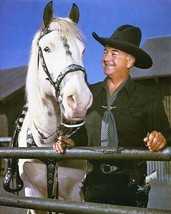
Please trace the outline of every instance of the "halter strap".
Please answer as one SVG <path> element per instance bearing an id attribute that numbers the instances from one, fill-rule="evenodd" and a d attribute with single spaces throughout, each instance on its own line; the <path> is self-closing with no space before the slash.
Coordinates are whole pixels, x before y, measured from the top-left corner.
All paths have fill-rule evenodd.
<path id="1" fill-rule="evenodd" d="M 38 64 L 40 59 L 40 61 L 42 66 L 45 73 L 46 73 L 47 77 L 46 79 L 51 83 L 55 90 L 57 101 L 59 104 L 60 106 L 60 85 L 62 81 L 67 74 L 72 72 L 81 71 L 84 73 L 85 77 L 85 81 L 87 82 L 87 78 L 86 71 L 82 66 L 76 64 L 72 64 L 68 66 L 63 70 L 61 71 L 56 80 L 56 81 L 53 80 L 46 64 L 41 47 L 39 45 L 39 53 Z M 85 122 L 84 121 L 78 124 L 73 124 L 61 123 L 57 130 L 50 135 L 48 136 L 44 136 L 44 134 L 40 132 L 35 124 L 34 125 L 39 134 L 42 138 L 43 139 L 47 139 L 56 134 L 59 134 L 59 132 L 62 126 L 66 127 L 67 128 L 78 128 L 75 130 L 77 130 L 82 126 L 83 126 Z M 42 31 L 38 40 L 38 43 L 42 37 L 43 38 L 46 35 L 52 32 L 54 30 L 49 30 L 49 26 Z M 67 43 L 67 39 L 62 38 L 62 40 L 64 44 L 64 48 L 66 48 L 66 54 L 69 56 L 73 55 L 72 54 L 69 49 L 69 45 Z M 74 132 L 71 132 L 71 136 L 73 133 Z"/>
<path id="2" fill-rule="evenodd" d="M 86 72 L 84 68 L 84 67 L 81 66 L 76 64 L 71 64 L 62 71 L 60 73 L 57 78 L 56 82 L 53 83 L 55 84 L 56 96 L 58 97 L 60 93 L 60 85 L 65 76 L 69 73 L 78 71 L 82 71 L 85 75 L 85 79 L 87 80 L 87 77 Z"/>
<path id="3" fill-rule="evenodd" d="M 45 61 L 43 55 L 42 49 L 39 46 L 39 56 L 41 60 L 41 64 L 43 68 L 43 69 L 46 74 L 48 78 L 47 78 L 53 86 L 56 92 L 56 97 L 57 99 L 60 93 L 60 85 L 65 76 L 69 73 L 78 71 L 82 71 L 85 75 L 85 78 L 87 82 L 87 77 L 86 72 L 84 68 L 84 67 L 81 66 L 76 64 L 72 64 L 67 67 L 63 70 L 61 71 L 56 80 L 57 81 L 53 81 L 53 80 L 48 69 Z"/>

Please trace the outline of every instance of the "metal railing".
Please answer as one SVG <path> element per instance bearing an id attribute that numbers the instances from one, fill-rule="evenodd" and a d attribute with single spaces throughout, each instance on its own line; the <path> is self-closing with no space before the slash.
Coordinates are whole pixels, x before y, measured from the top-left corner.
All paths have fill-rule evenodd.
<path id="1" fill-rule="evenodd" d="M 128 160 L 132 159 L 143 160 L 152 160 L 171 161 L 171 147 L 168 147 L 158 152 L 151 152 L 148 150 L 142 149 L 126 148 L 120 147 L 117 149 L 112 149 L 109 147 L 78 147 L 70 149 L 67 149 L 65 154 L 59 154 L 54 151 L 54 149 L 45 147 L 35 147 L 29 148 L 23 147 L 3 148 L 4 147 L 0 148 L 0 158 L 10 158 L 8 157 L 24 159 L 27 158 L 38 159 L 43 157 L 44 159 L 48 158 L 57 160 L 68 159 L 88 159 L 86 160 L 108 159 L 112 160 L 117 159 Z"/>
<path id="2" fill-rule="evenodd" d="M 41 210 L 47 211 L 64 213 L 71 214 L 170 214 L 170 211 L 168 210 L 153 209 L 145 208 L 132 207 L 124 206 L 120 206 L 105 204 L 85 202 L 73 202 L 63 201 L 51 199 L 43 199 L 30 197 L 8 196 L 0 196 L 0 205 L 14 207 L 25 208 Z"/>

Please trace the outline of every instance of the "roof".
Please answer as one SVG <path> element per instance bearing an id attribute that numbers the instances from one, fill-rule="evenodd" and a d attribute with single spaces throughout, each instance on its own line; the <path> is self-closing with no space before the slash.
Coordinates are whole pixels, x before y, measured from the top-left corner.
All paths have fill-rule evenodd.
<path id="1" fill-rule="evenodd" d="M 149 78 L 164 77 L 171 76 L 171 36 L 162 36 L 164 37 L 159 37 L 147 39 L 141 48 L 147 52 L 151 57 L 153 61 L 153 65 L 151 68 L 147 69 L 140 69 L 135 67 L 132 69 L 131 76 L 134 78 Z"/>
<path id="2" fill-rule="evenodd" d="M 0 101 L 4 101 L 7 97 L 11 95 L 17 91 L 23 88 L 24 88 L 25 84 L 26 75 L 27 71 L 27 66 L 22 66 L 20 67 L 12 68 L 8 69 L 0 70 Z"/>

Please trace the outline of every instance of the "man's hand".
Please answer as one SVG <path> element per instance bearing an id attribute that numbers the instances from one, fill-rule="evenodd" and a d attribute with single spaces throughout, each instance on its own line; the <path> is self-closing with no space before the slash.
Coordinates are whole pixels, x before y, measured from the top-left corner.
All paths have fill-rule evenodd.
<path id="1" fill-rule="evenodd" d="M 161 133 L 156 131 L 152 131 L 152 132 L 148 134 L 148 136 L 144 138 L 144 143 L 145 141 L 146 145 L 151 152 L 152 150 L 152 152 L 161 150 L 166 144 L 167 143 L 165 138 Z"/>
<path id="2" fill-rule="evenodd" d="M 75 146 L 74 141 L 72 139 L 68 138 L 67 138 L 64 136 L 60 136 L 57 141 L 57 142 L 53 144 L 53 148 L 55 149 L 57 153 L 64 153 L 67 148 L 70 148 Z"/>

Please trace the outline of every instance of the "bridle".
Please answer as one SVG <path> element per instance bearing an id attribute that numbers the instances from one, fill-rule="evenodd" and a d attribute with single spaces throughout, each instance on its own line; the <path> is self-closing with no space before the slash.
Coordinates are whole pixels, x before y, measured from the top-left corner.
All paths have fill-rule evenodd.
<path id="1" fill-rule="evenodd" d="M 41 47 L 39 45 L 39 41 L 46 35 L 50 33 L 55 30 L 49 30 L 49 27 L 46 27 L 41 33 L 39 38 L 38 39 L 39 52 L 38 59 L 38 66 L 40 60 L 43 69 L 47 76 L 47 78 L 46 78 L 51 84 L 54 88 L 57 101 L 60 107 L 61 113 L 62 111 L 62 104 L 60 94 L 60 86 L 62 81 L 67 74 L 72 72 L 81 71 L 84 73 L 86 82 L 87 82 L 87 78 L 86 71 L 82 66 L 76 64 L 72 64 L 68 66 L 63 70 L 61 71 L 56 80 L 56 81 L 53 80 L 51 75 L 46 64 Z M 67 128 L 77 128 L 76 130 L 83 126 L 85 122 L 84 121 L 80 123 L 72 124 L 68 124 L 64 122 L 63 117 L 61 114 L 61 123 L 57 130 L 55 132 L 48 136 L 47 137 L 42 134 L 35 125 L 35 127 L 39 134 L 43 139 L 47 139 L 57 133 L 59 133 L 59 129 L 63 126 Z M 67 38 L 61 36 L 61 39 L 63 42 L 64 47 L 66 51 L 66 55 L 69 56 L 73 55 L 72 54 L 69 48 L 71 48 L 70 47 L 67 42 Z M 75 133 L 75 130 L 72 132 Z M 70 137 L 72 134 L 71 132 Z"/>
<path id="2" fill-rule="evenodd" d="M 68 66 L 63 70 L 61 71 L 56 80 L 56 81 L 53 80 L 51 76 L 45 61 L 43 54 L 43 52 L 40 46 L 39 47 L 39 56 L 38 61 L 41 61 L 41 66 L 42 64 L 43 69 L 47 76 L 47 80 L 52 84 L 55 90 L 56 94 L 57 101 L 60 94 L 60 85 L 65 76 L 69 73 L 78 71 L 82 71 L 84 73 L 86 81 L 87 81 L 87 79 L 86 70 L 81 66 L 76 64 L 72 64 Z M 65 47 L 67 56 L 71 56 L 72 54 L 70 50 L 69 51 L 70 46 L 68 45 L 66 37 L 61 37 L 62 40 L 64 44 L 64 49 Z M 45 28 L 42 32 L 38 40 L 39 41 L 46 35 L 49 33 L 50 33 L 54 30 L 50 30 L 47 28 Z"/>

